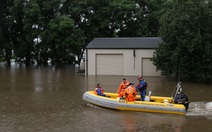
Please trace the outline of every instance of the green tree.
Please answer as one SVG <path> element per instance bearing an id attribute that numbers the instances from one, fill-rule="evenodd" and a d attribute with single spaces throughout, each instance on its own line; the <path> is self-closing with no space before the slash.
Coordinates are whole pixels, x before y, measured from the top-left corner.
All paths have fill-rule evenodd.
<path id="1" fill-rule="evenodd" d="M 140 4 L 136 1 L 122 0 L 98 0 L 100 1 L 92 0 L 66 0 L 63 4 L 61 9 L 61 13 L 68 15 L 75 21 L 75 25 L 82 30 L 85 37 L 85 42 L 83 46 L 83 50 L 88 43 L 95 37 L 134 37 L 149 36 L 149 35 L 153 36 L 153 34 L 157 34 L 157 31 L 154 30 L 154 33 L 149 33 L 148 28 L 148 18 L 146 14 L 148 13 L 145 7 L 149 4 Z M 77 52 L 82 54 L 84 52 Z"/>
<path id="2" fill-rule="evenodd" d="M 154 11 L 160 9 L 159 3 L 155 0 L 136 0 L 132 1 L 126 0 L 101 0 L 99 1 L 93 0 L 32 0 L 28 1 L 24 0 L 7 0 L 0 3 L 1 9 L 0 20 L 2 37 L 1 53 L 9 62 L 11 57 L 11 50 L 14 50 L 14 54 L 18 60 L 24 60 L 27 65 L 30 65 L 31 61 L 35 60 L 39 63 L 47 63 L 50 57 L 53 62 L 60 63 L 65 62 L 70 54 L 77 55 L 80 63 L 85 46 L 95 37 L 130 37 L 153 36 L 157 34 L 158 28 L 158 22 L 157 11 Z M 70 27 L 60 23 L 67 23 L 72 25 Z M 71 33 L 64 29 L 63 26 L 67 27 Z M 39 43 L 34 41 L 38 39 L 39 37 Z M 63 55 L 60 51 L 65 51 Z M 57 38 L 56 40 L 52 39 L 55 37 Z M 64 32 L 61 31 L 62 28 Z"/>
<path id="3" fill-rule="evenodd" d="M 119 0 L 115 1 L 111 1 L 110 3 L 109 10 L 108 10 L 110 13 L 110 22 L 117 36 L 122 37 L 136 37 L 147 36 L 147 27 L 147 20 L 145 17 L 145 11 L 143 7 L 145 5 L 140 5 L 133 1 L 125 0 Z"/>
<path id="4" fill-rule="evenodd" d="M 4 58 L 3 44 L 4 42 L 2 31 L 0 29 L 0 62 L 4 61 L 5 56 Z"/>
<path id="5" fill-rule="evenodd" d="M 41 12 L 38 4 L 33 0 L 31 0 L 26 2 L 26 7 L 24 9 L 24 17 L 23 21 L 24 25 L 23 26 L 23 30 L 25 34 L 26 39 L 26 43 L 25 48 L 27 47 L 27 51 L 29 51 L 28 55 L 27 53 L 29 59 L 26 61 L 28 61 L 27 64 L 29 64 L 32 59 L 36 60 L 39 65 L 40 63 L 40 52 L 41 50 L 38 41 L 39 37 L 41 33 L 41 21 L 40 23 L 41 17 Z"/>
<path id="6" fill-rule="evenodd" d="M 162 74 L 168 76 L 175 75 L 173 76 L 178 76 L 179 70 L 181 74 L 181 77 L 188 78 L 197 78 L 203 80 L 212 80 L 212 66 L 211 62 L 212 58 L 212 48 L 211 44 L 212 40 L 212 23 L 211 25 L 212 17 L 212 10 L 211 12 L 212 5 L 212 1 L 202 1 L 196 0 L 190 1 L 178 0 L 176 1 L 167 1 L 164 6 L 163 14 L 161 18 L 160 34 L 164 42 L 164 43 L 160 45 L 159 49 L 154 53 L 153 62 L 156 66 L 158 70 L 162 70 Z"/>
<path id="7" fill-rule="evenodd" d="M 25 58 L 25 62 L 27 66 L 28 65 L 30 64 L 31 54 L 31 45 L 27 43 L 26 35 L 27 33 L 25 29 L 24 31 L 24 22 L 23 20 L 25 19 L 24 12 L 25 7 L 26 9 L 26 4 L 25 0 L 14 0 L 12 5 L 9 8 L 10 17 L 8 19 L 9 27 L 11 31 L 11 35 L 15 37 L 15 41 L 13 44 L 13 46 L 14 52 L 17 58 L 21 60 Z"/>
<path id="8" fill-rule="evenodd" d="M 147 27 L 147 36 L 151 36 L 154 37 L 159 35 L 159 29 L 160 27 L 159 20 L 161 16 L 162 15 L 163 15 L 161 11 L 163 8 L 163 4 L 168 0 L 145 0 L 147 1 L 146 4 L 143 4 L 144 9 L 143 9 L 145 12 L 145 17 L 147 20 L 148 21 L 147 24 L 146 29 Z M 143 0 L 139 0 L 143 2 L 145 1 Z M 145 8 L 146 7 L 148 8 Z"/>
<path id="9" fill-rule="evenodd" d="M 75 29 L 75 30 L 79 30 L 73 34 L 72 35 L 72 44 L 70 44 L 69 49 L 70 52 L 78 57 L 78 62 L 75 62 L 79 64 L 82 58 L 84 51 L 85 48 L 88 42 L 89 43 L 93 38 L 94 37 L 90 37 L 92 33 L 92 31 L 86 28 L 87 18 L 85 17 L 87 13 L 87 9 L 88 7 L 86 6 L 87 0 L 86 1 L 82 0 L 64 0 L 61 5 L 60 8 L 60 14 L 63 15 L 70 16 L 68 17 L 74 21 Z"/>
<path id="10" fill-rule="evenodd" d="M 8 1 L 1 1 L 0 4 L 0 57 L 1 55 L 0 59 L 0 63 L 2 61 L 6 61 L 9 66 L 10 66 L 10 61 L 12 53 L 11 53 L 13 42 L 15 42 L 15 38 L 11 35 L 11 32 L 10 27 L 8 23 L 8 19 L 10 16 L 9 12 L 9 8 L 12 3 L 12 1 L 10 0 L 6 0 Z"/>
<path id="11" fill-rule="evenodd" d="M 51 55 L 52 62 L 55 63 L 56 63 L 56 65 L 64 63 L 67 63 L 68 57 L 69 59 L 72 55 L 69 53 L 76 53 L 77 50 L 82 49 L 82 47 L 80 45 L 84 43 L 82 34 L 80 29 L 76 28 L 75 24 L 74 26 L 74 21 L 67 16 L 65 15 L 63 15 L 51 20 L 49 24 L 48 25 L 48 30 L 44 30 L 46 34 L 50 34 L 47 41 L 48 42 Z"/>

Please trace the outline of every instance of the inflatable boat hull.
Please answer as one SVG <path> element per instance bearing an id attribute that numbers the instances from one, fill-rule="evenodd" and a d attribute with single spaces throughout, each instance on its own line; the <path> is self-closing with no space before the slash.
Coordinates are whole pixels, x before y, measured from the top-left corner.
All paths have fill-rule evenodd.
<path id="1" fill-rule="evenodd" d="M 182 104 L 175 104 L 172 98 L 170 97 L 151 96 L 150 98 L 150 100 L 148 96 L 145 97 L 149 100 L 145 101 L 140 101 L 140 96 L 138 95 L 136 95 L 136 101 L 128 102 L 124 99 L 118 98 L 118 94 L 114 93 L 110 93 L 106 92 L 104 93 L 108 96 L 110 96 L 110 98 L 97 95 L 92 91 L 86 91 L 83 96 L 83 100 L 87 101 L 89 103 L 102 107 L 111 109 L 122 110 L 136 111 L 143 112 L 165 113 L 168 114 L 178 114 L 183 115 L 186 113 L 186 109 L 184 105 Z"/>

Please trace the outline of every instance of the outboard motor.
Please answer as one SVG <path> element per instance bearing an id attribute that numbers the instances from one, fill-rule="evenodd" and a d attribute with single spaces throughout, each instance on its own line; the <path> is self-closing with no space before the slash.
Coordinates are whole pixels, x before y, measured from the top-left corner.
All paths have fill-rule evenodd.
<path id="1" fill-rule="evenodd" d="M 177 85 L 176 90 L 173 97 L 174 101 L 174 103 L 179 104 L 183 104 L 185 106 L 186 110 L 187 110 L 189 106 L 189 102 L 188 98 L 182 91 L 181 83 L 180 81 Z"/>
<path id="2" fill-rule="evenodd" d="M 179 93 L 178 92 L 174 100 L 174 102 L 177 104 L 183 104 L 185 106 L 186 110 L 188 109 L 189 105 L 189 101 L 187 96 L 182 92 Z"/>

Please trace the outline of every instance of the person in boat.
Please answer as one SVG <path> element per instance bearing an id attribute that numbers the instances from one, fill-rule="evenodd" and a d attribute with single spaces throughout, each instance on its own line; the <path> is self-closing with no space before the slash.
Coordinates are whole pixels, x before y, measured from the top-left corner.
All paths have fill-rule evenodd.
<path id="1" fill-rule="evenodd" d="M 147 87 L 147 83 L 142 77 L 142 75 L 140 75 L 136 78 L 139 80 L 139 83 L 136 87 L 136 89 L 140 92 L 141 100 L 144 101 L 145 99 L 146 91 Z"/>
<path id="2" fill-rule="evenodd" d="M 125 94 L 124 90 L 129 86 L 130 82 L 125 78 L 123 78 L 122 82 L 121 82 L 117 91 L 118 95 L 119 93 L 118 97 L 123 97 Z"/>
<path id="3" fill-rule="evenodd" d="M 99 82 L 96 86 L 95 90 L 94 88 L 94 92 L 96 95 L 105 96 L 106 98 L 106 94 L 104 94 L 104 90 L 101 88 L 101 84 Z"/>
<path id="4" fill-rule="evenodd" d="M 124 90 L 125 92 L 126 101 L 127 101 L 131 102 L 136 100 L 136 89 L 133 83 L 130 83 L 128 87 Z"/>

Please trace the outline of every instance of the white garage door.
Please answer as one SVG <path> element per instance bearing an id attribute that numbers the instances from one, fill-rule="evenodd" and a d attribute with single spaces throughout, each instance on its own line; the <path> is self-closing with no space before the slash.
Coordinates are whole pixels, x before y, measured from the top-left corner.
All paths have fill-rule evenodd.
<path id="1" fill-rule="evenodd" d="M 97 54 L 96 57 L 96 75 L 122 75 L 123 73 L 123 55 L 119 54 L 110 54 L 112 55 L 106 54 Z"/>
<path id="2" fill-rule="evenodd" d="M 143 64 L 142 68 L 143 76 L 161 76 L 160 72 L 161 73 L 162 72 L 158 71 L 156 73 L 156 68 L 153 64 L 151 60 L 150 62 L 150 59 L 144 58 L 142 60 L 142 66 Z"/>

